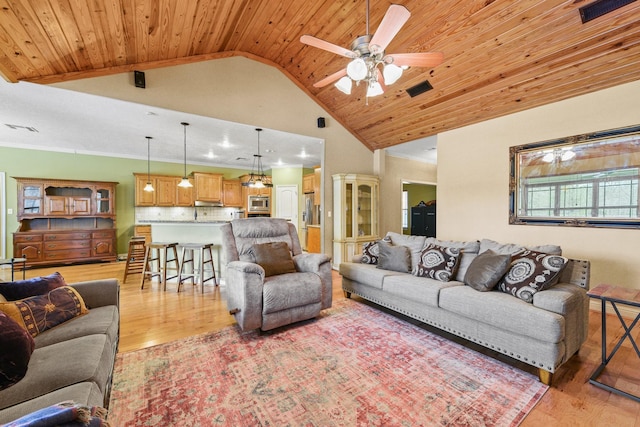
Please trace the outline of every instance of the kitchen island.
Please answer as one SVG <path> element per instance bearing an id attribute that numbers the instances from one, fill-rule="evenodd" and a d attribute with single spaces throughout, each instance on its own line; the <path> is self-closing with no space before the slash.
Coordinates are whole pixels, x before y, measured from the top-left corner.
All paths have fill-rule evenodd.
<path id="1" fill-rule="evenodd" d="M 144 223 L 151 225 L 152 235 L 153 241 L 162 242 L 176 242 L 180 245 L 186 243 L 211 243 L 214 245 L 213 252 L 215 268 L 219 281 L 224 279 L 225 265 L 226 261 L 222 260 L 222 237 L 220 227 L 229 221 L 214 221 L 210 222 L 198 221 L 186 221 L 182 222 L 166 221 Z M 179 248 L 178 254 L 181 256 L 181 249 Z"/>

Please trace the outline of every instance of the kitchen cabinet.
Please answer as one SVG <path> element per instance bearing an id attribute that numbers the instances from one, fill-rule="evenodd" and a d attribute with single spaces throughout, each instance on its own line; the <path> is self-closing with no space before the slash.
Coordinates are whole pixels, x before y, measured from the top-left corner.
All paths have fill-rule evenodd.
<path id="1" fill-rule="evenodd" d="M 303 176 L 303 193 L 307 194 L 309 193 L 313 193 L 314 191 L 314 182 L 315 176 L 312 172 L 311 174 L 307 174 Z"/>
<path id="2" fill-rule="evenodd" d="M 350 260 L 356 254 L 361 252 L 363 243 L 378 240 L 378 207 L 379 179 L 374 176 L 355 174 L 334 174 L 333 178 L 334 194 L 334 248 L 333 252 L 334 268 L 338 268 L 341 262 Z"/>
<path id="3" fill-rule="evenodd" d="M 156 195 L 155 206 L 163 206 L 168 207 L 176 205 L 178 178 L 170 176 L 156 176 L 155 179 L 154 192 Z"/>
<path id="4" fill-rule="evenodd" d="M 152 230 L 151 225 L 135 225 L 134 228 L 134 236 L 141 236 L 145 238 L 145 243 L 149 243 L 152 242 Z"/>
<path id="5" fill-rule="evenodd" d="M 320 226 L 308 225 L 307 228 L 307 237 L 306 248 L 307 252 L 312 253 L 321 253 L 321 239 Z"/>
<path id="6" fill-rule="evenodd" d="M 238 179 L 233 180 L 223 180 L 223 203 L 225 207 L 243 207 L 242 188 L 241 181 Z"/>
<path id="7" fill-rule="evenodd" d="M 195 200 L 198 201 L 220 203 L 223 201 L 223 174 L 217 174 L 194 172 L 193 174 L 195 185 Z"/>
<path id="8" fill-rule="evenodd" d="M 321 175 L 321 169 L 320 167 L 316 167 L 314 171 L 313 189 L 314 195 L 314 206 L 320 206 L 321 204 L 321 182 L 322 184 Z"/>
<path id="9" fill-rule="evenodd" d="M 193 206 L 194 202 L 194 192 L 193 187 L 179 187 L 178 185 L 182 178 L 177 176 L 154 175 L 140 174 L 134 173 L 135 179 L 135 206 L 145 206 L 149 207 L 154 206 L 166 207 L 181 206 Z M 143 190 L 147 183 L 150 182 L 154 188 L 154 192 L 147 192 Z M 193 179 L 189 179 L 189 181 L 193 183 Z"/>
<path id="10" fill-rule="evenodd" d="M 18 186 L 18 220 L 20 224 L 18 231 L 13 234 L 14 256 L 27 258 L 27 267 L 48 264 L 65 264 L 92 261 L 116 261 L 115 188 L 118 182 L 83 181 L 31 178 L 15 178 Z"/>
<path id="11" fill-rule="evenodd" d="M 179 187 L 178 185 L 182 178 L 178 177 L 175 180 L 175 185 L 177 190 L 176 201 L 175 206 L 180 206 L 184 207 L 193 206 L 195 201 L 194 196 L 194 180 L 189 177 L 189 181 L 192 185 L 192 187 Z"/>
<path id="12" fill-rule="evenodd" d="M 135 206 L 155 206 L 156 200 L 156 192 L 157 184 L 155 176 L 147 176 L 147 174 L 134 174 L 135 178 Z M 151 192 L 143 191 L 148 181 L 151 183 L 155 191 Z"/>

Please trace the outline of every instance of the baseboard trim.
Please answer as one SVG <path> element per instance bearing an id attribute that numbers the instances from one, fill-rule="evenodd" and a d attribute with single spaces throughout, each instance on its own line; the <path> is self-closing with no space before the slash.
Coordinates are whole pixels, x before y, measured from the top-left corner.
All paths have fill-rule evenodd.
<path id="1" fill-rule="evenodd" d="M 626 319 L 633 320 L 640 312 L 640 308 L 621 304 L 619 302 L 618 308 L 622 317 Z M 601 312 L 601 301 L 598 299 L 590 299 L 590 310 Z M 615 315 L 615 311 L 611 308 L 610 303 L 607 308 L 607 313 L 610 314 Z"/>

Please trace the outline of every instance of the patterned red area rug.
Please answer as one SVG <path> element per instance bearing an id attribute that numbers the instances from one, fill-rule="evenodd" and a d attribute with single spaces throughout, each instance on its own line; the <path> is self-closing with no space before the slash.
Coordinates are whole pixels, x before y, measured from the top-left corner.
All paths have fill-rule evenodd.
<path id="1" fill-rule="evenodd" d="M 115 426 L 472 426 L 514 426 L 519 424 L 548 389 L 534 376 L 445 339 L 379 310 L 351 300 L 341 300 L 318 318 L 272 334 L 242 333 L 235 327 L 128 353 L 118 354 L 108 420 Z"/>

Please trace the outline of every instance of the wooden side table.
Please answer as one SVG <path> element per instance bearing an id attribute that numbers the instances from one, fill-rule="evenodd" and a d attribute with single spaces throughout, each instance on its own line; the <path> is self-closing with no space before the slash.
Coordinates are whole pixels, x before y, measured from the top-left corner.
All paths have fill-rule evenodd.
<path id="1" fill-rule="evenodd" d="M 612 285 L 605 284 L 601 284 L 587 292 L 589 297 L 601 300 L 602 332 L 602 350 L 601 363 L 593 373 L 589 380 L 590 383 L 605 390 L 627 397 L 637 402 L 640 402 L 640 397 L 626 392 L 598 381 L 597 379 L 626 339 L 628 338 L 632 345 L 638 357 L 640 358 L 640 351 L 631 333 L 633 329 L 640 320 L 640 312 L 635 318 L 628 327 L 619 310 L 617 304 L 621 304 L 634 307 L 640 307 L 640 290 L 624 288 Z M 617 316 L 617 317 L 625 331 L 611 352 L 607 356 L 606 322 L 607 320 L 606 311 L 608 301 L 611 305 Z"/>

